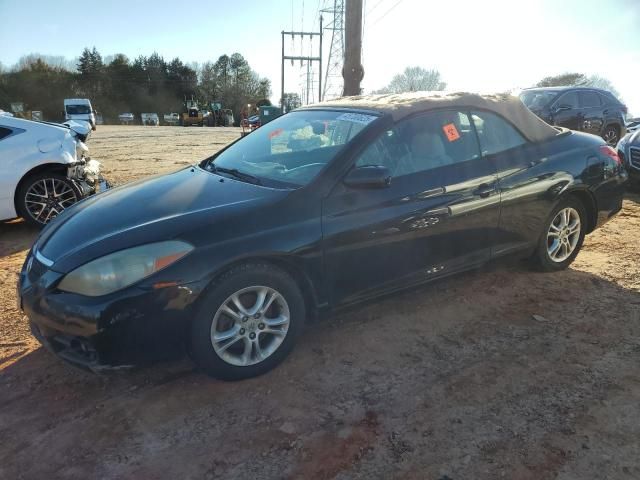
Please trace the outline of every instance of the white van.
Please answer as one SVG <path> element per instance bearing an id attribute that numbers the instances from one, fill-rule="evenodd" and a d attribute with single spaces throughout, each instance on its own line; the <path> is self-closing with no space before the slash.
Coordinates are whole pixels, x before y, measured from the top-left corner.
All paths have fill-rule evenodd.
<path id="1" fill-rule="evenodd" d="M 96 120 L 95 116 L 96 112 L 93 108 L 89 99 L 64 99 L 64 107 L 65 121 L 71 120 L 88 122 L 91 126 L 92 130 L 96 130 Z"/>

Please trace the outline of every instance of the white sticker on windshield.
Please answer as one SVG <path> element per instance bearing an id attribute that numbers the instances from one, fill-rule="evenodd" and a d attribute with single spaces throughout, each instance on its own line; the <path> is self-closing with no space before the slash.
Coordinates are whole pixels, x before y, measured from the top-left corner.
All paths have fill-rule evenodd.
<path id="1" fill-rule="evenodd" d="M 377 116 L 364 114 L 354 113 L 344 113 L 335 119 L 338 120 L 348 121 L 365 125 L 371 122 L 377 118 Z"/>

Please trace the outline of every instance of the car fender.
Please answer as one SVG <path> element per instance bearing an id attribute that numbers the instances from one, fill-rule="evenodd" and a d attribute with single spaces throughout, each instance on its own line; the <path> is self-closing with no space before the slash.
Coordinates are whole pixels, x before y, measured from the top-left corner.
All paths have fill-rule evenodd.
<path id="1" fill-rule="evenodd" d="M 1 124 L 17 133 L 6 138 L 0 143 L 0 154 L 4 160 L 0 176 L 0 219 L 14 218 L 17 214 L 15 207 L 15 197 L 18 186 L 29 175 L 38 169 L 57 168 L 56 165 L 63 165 L 66 169 L 76 161 L 76 140 L 69 129 L 61 126 L 15 118 L 3 117 Z"/>
<path id="2" fill-rule="evenodd" d="M 1 173 L 3 178 L 0 182 L 5 186 L 3 194 L 0 200 L 0 219 L 8 219 L 17 217 L 16 202 L 16 194 L 22 183 L 31 175 L 52 169 L 59 170 L 62 175 L 66 175 L 69 167 L 75 162 L 75 158 L 68 152 L 64 151 L 59 151 L 54 155 L 37 152 L 33 152 L 21 158 L 16 161 L 10 162 L 10 166 Z"/>
<path id="3" fill-rule="evenodd" d="M 18 202 L 17 194 L 23 182 L 33 175 L 39 174 L 45 172 L 52 171 L 61 175 L 66 176 L 70 165 L 69 163 L 62 163 L 53 161 L 37 165 L 26 172 L 25 172 L 15 186 L 13 190 L 10 194 L 14 199 L 13 206 L 14 218 L 17 214 L 17 200 Z"/>
<path id="4" fill-rule="evenodd" d="M 252 263 L 262 263 L 269 264 L 284 271 L 291 276 L 299 287 L 303 295 L 307 309 L 307 313 L 311 315 L 328 304 L 321 299 L 321 293 L 317 291 L 317 286 L 314 281 L 310 278 L 304 266 L 300 260 L 293 256 L 280 252 L 265 252 L 263 253 L 254 253 L 234 259 L 222 265 L 208 278 L 205 290 L 214 286 L 217 279 L 228 271 L 240 265 Z"/>

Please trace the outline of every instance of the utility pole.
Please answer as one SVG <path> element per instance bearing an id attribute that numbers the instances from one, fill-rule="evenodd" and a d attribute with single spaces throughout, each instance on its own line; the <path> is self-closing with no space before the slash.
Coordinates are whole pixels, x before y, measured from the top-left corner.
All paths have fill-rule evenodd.
<path id="1" fill-rule="evenodd" d="M 285 60 L 290 60 L 293 65 L 294 60 L 299 60 L 302 67 L 302 62 L 319 62 L 318 98 L 321 98 L 322 94 L 322 52 L 323 20 L 321 15 L 320 20 L 320 27 L 319 32 L 308 32 L 282 31 L 282 52 L 281 75 L 281 107 L 284 112 L 285 77 Z M 318 56 L 304 56 L 286 55 L 285 48 L 285 37 L 290 35 L 292 39 L 299 35 L 302 42 L 307 34 L 311 40 L 314 36 L 319 36 L 319 49 Z M 309 86 L 309 78 L 307 78 L 307 83 Z M 307 86 L 307 93 L 309 89 Z"/>
<path id="2" fill-rule="evenodd" d="M 363 4 L 362 0 L 346 0 L 345 17 L 345 55 L 343 72 L 344 84 L 344 96 L 359 95 L 361 92 L 360 83 L 364 76 L 364 70 L 362 66 L 361 56 L 362 44 L 362 26 Z"/>

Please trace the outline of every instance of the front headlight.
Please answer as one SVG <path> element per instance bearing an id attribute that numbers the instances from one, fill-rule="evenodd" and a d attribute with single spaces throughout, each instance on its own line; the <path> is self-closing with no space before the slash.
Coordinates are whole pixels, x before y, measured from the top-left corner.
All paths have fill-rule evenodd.
<path id="1" fill-rule="evenodd" d="M 168 241 L 144 245 L 116 252 L 94 260 L 74 270 L 65 276 L 58 286 L 59 290 L 90 296 L 99 296 L 111 293 L 131 285 L 167 267 L 189 253 L 194 248 L 190 244 L 180 241 Z"/>

